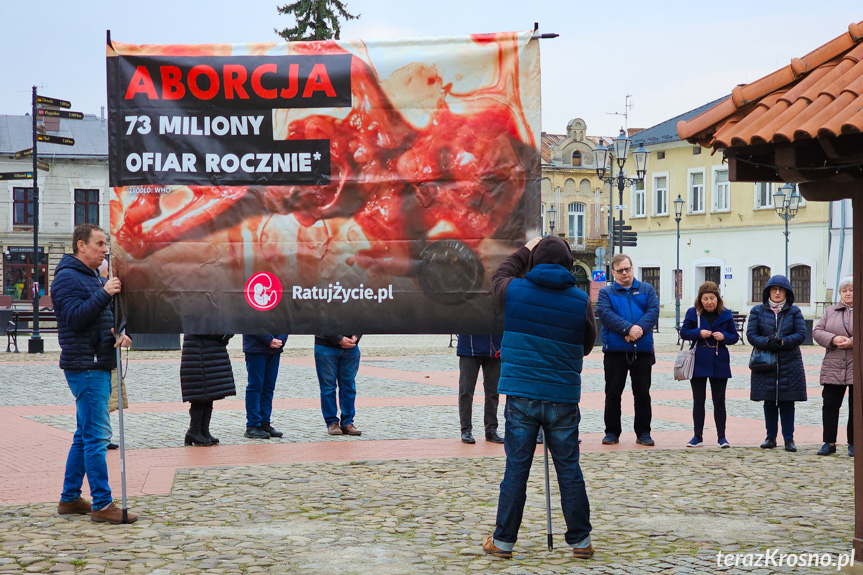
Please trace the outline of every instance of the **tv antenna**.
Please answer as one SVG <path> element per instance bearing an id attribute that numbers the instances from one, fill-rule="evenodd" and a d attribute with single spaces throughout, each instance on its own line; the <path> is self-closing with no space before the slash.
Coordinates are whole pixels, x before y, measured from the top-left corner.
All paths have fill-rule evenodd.
<path id="1" fill-rule="evenodd" d="M 611 112 L 606 115 L 615 115 L 624 117 L 624 131 L 627 132 L 628 130 L 628 116 L 633 107 L 633 103 L 631 101 L 632 95 L 627 94 L 625 100 L 625 105 L 623 113 L 617 112 Z"/>

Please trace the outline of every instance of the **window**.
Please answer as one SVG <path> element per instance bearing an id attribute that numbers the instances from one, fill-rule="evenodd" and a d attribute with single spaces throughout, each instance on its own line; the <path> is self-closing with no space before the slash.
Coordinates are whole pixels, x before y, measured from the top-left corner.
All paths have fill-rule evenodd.
<path id="1" fill-rule="evenodd" d="M 705 211 L 704 196 L 704 171 L 699 171 L 689 173 L 689 199 L 690 203 L 689 208 L 690 213 L 702 213 Z"/>
<path id="2" fill-rule="evenodd" d="M 763 302 L 763 293 L 767 283 L 771 275 L 771 269 L 766 266 L 758 266 L 753 268 L 752 267 L 751 296 L 750 302 Z"/>
<path id="3" fill-rule="evenodd" d="M 585 236 L 585 204 L 580 202 L 573 202 L 568 205 L 568 228 L 569 238 L 572 240 L 583 240 Z"/>
<path id="4" fill-rule="evenodd" d="M 755 183 L 755 208 L 772 208 L 773 206 L 772 201 L 773 187 L 773 183 Z M 760 301 L 761 297 L 759 300 L 752 300 L 755 301 Z"/>
<path id="5" fill-rule="evenodd" d="M 15 187 L 13 190 L 13 226 L 34 226 L 33 201 L 33 188 L 23 188 Z"/>
<path id="6" fill-rule="evenodd" d="M 704 268 L 704 272 L 705 282 L 709 281 L 715 283 L 718 287 L 720 284 L 720 267 L 716 266 L 708 266 Z"/>
<path id="7" fill-rule="evenodd" d="M 582 156 L 581 152 L 577 151 L 576 151 L 572 153 L 572 158 L 571 165 L 577 167 L 582 165 Z"/>
<path id="8" fill-rule="evenodd" d="M 74 222 L 76 226 L 80 224 L 88 223 L 95 224 L 99 224 L 99 190 L 95 189 L 74 189 Z"/>
<path id="9" fill-rule="evenodd" d="M 654 176 L 654 207 L 655 215 L 668 215 L 668 176 Z"/>
<path id="10" fill-rule="evenodd" d="M 790 268 L 790 277 L 792 288 L 794 295 L 795 304 L 807 304 L 811 303 L 811 267 L 804 265 L 799 265 Z"/>
<path id="11" fill-rule="evenodd" d="M 665 159 L 665 151 L 658 151 L 657 154 L 657 159 L 660 160 Z"/>
<path id="12" fill-rule="evenodd" d="M 700 155 L 702 150 L 703 149 L 699 146 L 695 146 L 692 151 L 693 155 Z"/>
<path id="13" fill-rule="evenodd" d="M 727 169 L 714 171 L 713 192 L 713 211 L 728 211 L 730 208 L 730 184 L 728 180 L 728 173 Z"/>
<path id="14" fill-rule="evenodd" d="M 646 198 L 644 182 L 642 179 L 631 188 L 632 192 L 633 204 L 632 216 L 636 217 L 642 217 L 646 215 L 645 205 L 646 203 Z"/>
<path id="15" fill-rule="evenodd" d="M 641 281 L 652 286 L 656 292 L 658 299 L 660 295 L 660 268 L 657 267 L 641 268 Z"/>

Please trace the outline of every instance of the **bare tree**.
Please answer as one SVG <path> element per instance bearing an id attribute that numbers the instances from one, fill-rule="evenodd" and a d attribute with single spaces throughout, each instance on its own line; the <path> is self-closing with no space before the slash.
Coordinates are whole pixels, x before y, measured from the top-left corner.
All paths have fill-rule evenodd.
<path id="1" fill-rule="evenodd" d="M 299 41 L 340 39 L 340 18 L 346 21 L 359 18 L 360 14 L 354 15 L 347 12 L 347 4 L 339 0 L 298 0 L 292 3 L 277 7 L 279 14 L 292 14 L 296 20 L 296 26 L 281 30 L 275 29 L 276 33 L 287 41 Z"/>

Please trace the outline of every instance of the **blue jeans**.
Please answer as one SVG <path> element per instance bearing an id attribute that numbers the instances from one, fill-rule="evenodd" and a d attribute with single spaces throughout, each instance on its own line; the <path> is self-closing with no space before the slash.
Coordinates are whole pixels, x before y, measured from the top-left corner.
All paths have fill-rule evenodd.
<path id="1" fill-rule="evenodd" d="M 765 418 L 767 436 L 775 438 L 777 437 L 779 419 L 781 416 L 782 428 L 782 435 L 785 440 L 793 440 L 795 420 L 795 406 L 793 401 L 778 401 L 765 400 L 763 407 Z"/>
<path id="2" fill-rule="evenodd" d="M 544 441 L 552 455 L 561 497 L 561 505 L 567 527 L 564 540 L 573 548 L 583 548 L 590 545 L 590 509 L 583 476 L 579 463 L 578 427 L 580 422 L 580 412 L 578 404 L 539 401 L 508 395 L 505 408 L 505 430 L 504 445 L 507 458 L 504 478 L 501 482 L 496 525 L 493 537 L 494 545 L 503 550 L 512 551 L 522 519 L 526 497 L 526 488 L 536 447 L 536 437 L 541 426 L 544 431 Z"/>
<path id="3" fill-rule="evenodd" d="M 83 480 L 86 474 L 90 489 L 93 509 L 99 509 L 111 503 L 112 496 L 108 481 L 106 458 L 107 447 L 112 434 L 109 416 L 108 404 L 111 391 L 111 371 L 95 371 L 64 371 L 68 385 L 76 401 L 76 413 L 77 427 L 67 459 L 63 489 L 60 501 L 73 501 L 81 496 Z"/>
<path id="4" fill-rule="evenodd" d="M 356 384 L 355 379 L 360 361 L 360 350 L 358 346 L 349 349 L 337 348 L 315 345 L 315 356 L 316 370 L 319 382 L 322 414 L 327 426 L 333 423 L 338 423 L 342 426 L 346 426 L 354 422 L 355 410 Z M 336 400 L 336 392 L 338 388 L 338 406 Z M 339 407 L 341 408 L 341 419 L 338 415 Z"/>
<path id="5" fill-rule="evenodd" d="M 280 354 L 258 354 L 246 353 L 245 358 L 248 375 L 248 382 L 245 393 L 245 402 L 247 418 L 247 427 L 257 427 L 270 423 L 271 419 L 273 396 L 280 363 Z"/>

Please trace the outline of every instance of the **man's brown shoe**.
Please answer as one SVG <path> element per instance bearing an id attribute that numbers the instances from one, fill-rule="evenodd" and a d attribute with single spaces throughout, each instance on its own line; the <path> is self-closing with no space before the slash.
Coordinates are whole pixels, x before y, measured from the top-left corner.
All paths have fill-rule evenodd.
<path id="1" fill-rule="evenodd" d="M 496 557 L 503 558 L 511 559 L 513 554 L 512 555 L 512 551 L 505 551 L 495 546 L 493 542 L 493 536 L 489 535 L 484 542 L 482 547 L 485 553 Z"/>
<path id="2" fill-rule="evenodd" d="M 123 520 L 123 511 L 114 504 L 112 501 L 109 505 L 99 510 L 93 510 L 90 514 L 91 521 L 98 522 L 105 522 L 113 524 L 134 523 L 139 517 L 135 514 L 128 511 L 126 521 Z"/>
<path id="3" fill-rule="evenodd" d="M 343 426 L 340 428 L 343 434 L 348 435 L 354 436 L 358 436 L 362 435 L 362 432 L 356 428 L 353 424 L 348 424 L 347 426 Z"/>
<path id="4" fill-rule="evenodd" d="M 327 431 L 329 435 L 342 435 L 343 432 L 338 423 L 333 423 L 328 426 Z"/>
<path id="5" fill-rule="evenodd" d="M 591 558 L 594 554 L 595 550 L 592 544 L 585 548 L 573 548 L 573 554 L 574 558 L 586 560 Z"/>
<path id="6" fill-rule="evenodd" d="M 91 512 L 92 507 L 91 502 L 79 496 L 76 500 L 67 502 L 60 501 L 58 505 L 58 514 L 64 515 L 65 514 L 86 514 Z"/>

